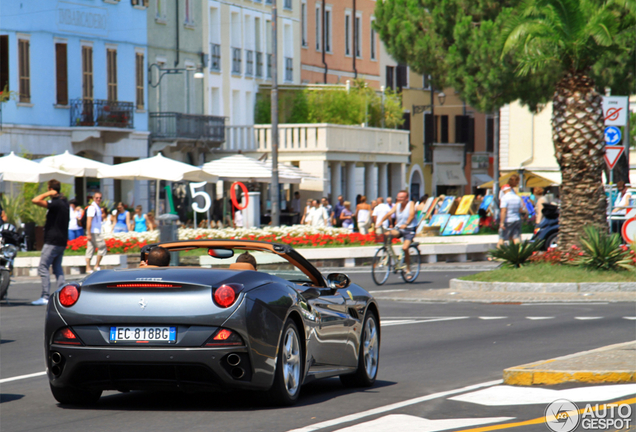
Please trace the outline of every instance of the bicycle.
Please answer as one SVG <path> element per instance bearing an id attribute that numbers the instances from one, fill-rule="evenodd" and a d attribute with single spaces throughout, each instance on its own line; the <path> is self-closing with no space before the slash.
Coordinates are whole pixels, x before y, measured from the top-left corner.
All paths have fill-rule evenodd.
<path id="1" fill-rule="evenodd" d="M 409 245 L 408 251 L 410 258 L 410 272 L 406 272 L 407 268 L 405 261 L 405 255 L 404 250 L 399 259 L 392 246 L 392 237 L 389 230 L 382 228 L 382 233 L 384 236 L 384 245 L 378 248 L 374 256 L 372 264 L 372 276 L 376 285 L 383 285 L 391 272 L 396 273 L 400 272 L 403 280 L 407 283 L 413 283 L 419 275 L 421 262 L 419 248 L 418 250 L 419 243 L 414 242 Z"/>

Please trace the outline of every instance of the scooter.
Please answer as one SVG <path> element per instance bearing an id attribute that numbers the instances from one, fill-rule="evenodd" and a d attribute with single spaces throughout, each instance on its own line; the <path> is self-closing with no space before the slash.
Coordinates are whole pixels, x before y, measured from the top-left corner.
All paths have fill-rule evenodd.
<path id="1" fill-rule="evenodd" d="M 551 247 L 556 247 L 556 245 L 559 229 L 559 209 L 557 205 L 551 204 L 544 204 L 542 212 L 543 216 L 542 220 L 535 228 L 531 242 L 536 242 L 543 241 L 541 249 L 546 250 Z"/>
<path id="2" fill-rule="evenodd" d="M 20 245 L 23 240 L 23 236 L 17 232 L 15 227 L 13 225 L 5 223 L 0 228 L 0 300 L 6 299 L 16 256 Z"/>

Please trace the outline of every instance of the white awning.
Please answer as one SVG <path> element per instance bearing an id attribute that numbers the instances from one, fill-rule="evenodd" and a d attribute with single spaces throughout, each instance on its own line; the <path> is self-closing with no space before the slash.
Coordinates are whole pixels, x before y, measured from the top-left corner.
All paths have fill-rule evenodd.
<path id="1" fill-rule="evenodd" d="M 472 182 L 472 186 L 475 186 L 483 184 L 489 182 L 493 181 L 493 178 L 486 174 L 472 174 L 471 178 Z"/>
<path id="2" fill-rule="evenodd" d="M 448 163 L 440 164 L 435 164 L 435 169 L 437 184 L 439 186 L 455 186 L 466 185 L 467 181 L 462 168 L 460 164 Z"/>
<path id="3" fill-rule="evenodd" d="M 556 185 L 561 185 L 562 180 L 561 173 L 560 171 L 532 171 L 532 173 L 549 180 L 553 182 L 555 186 Z M 534 187 L 531 183 L 526 186 L 530 187 Z"/>

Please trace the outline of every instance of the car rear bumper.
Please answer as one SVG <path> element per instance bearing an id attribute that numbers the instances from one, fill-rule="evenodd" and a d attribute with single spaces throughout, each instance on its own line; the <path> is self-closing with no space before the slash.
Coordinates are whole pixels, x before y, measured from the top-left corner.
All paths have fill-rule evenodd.
<path id="1" fill-rule="evenodd" d="M 47 363 L 47 372 L 51 385 L 58 387 L 79 387 L 106 390 L 150 390 L 169 389 L 218 391 L 218 390 L 241 389 L 266 390 L 267 388 L 252 381 L 253 372 L 249 354 L 246 346 L 236 347 L 195 348 L 155 347 L 133 348 L 91 347 L 83 347 L 59 345 L 51 345 L 48 350 Z"/>

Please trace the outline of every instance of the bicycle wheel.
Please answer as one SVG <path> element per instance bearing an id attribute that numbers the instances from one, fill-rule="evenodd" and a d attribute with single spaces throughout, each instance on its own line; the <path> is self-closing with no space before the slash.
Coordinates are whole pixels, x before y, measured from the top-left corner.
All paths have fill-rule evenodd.
<path id="1" fill-rule="evenodd" d="M 407 277 L 407 273 L 403 270 L 401 271 L 401 275 L 405 283 L 411 283 L 415 281 L 419 275 L 420 271 L 420 266 L 421 262 L 419 250 L 417 247 L 410 245 L 408 251 L 410 258 L 410 272 Z"/>
<path id="2" fill-rule="evenodd" d="M 391 258 L 386 248 L 387 247 L 380 247 L 376 252 L 373 259 L 372 266 L 372 277 L 374 281 L 377 285 L 383 285 L 386 281 L 389 275 L 391 267 Z"/>

